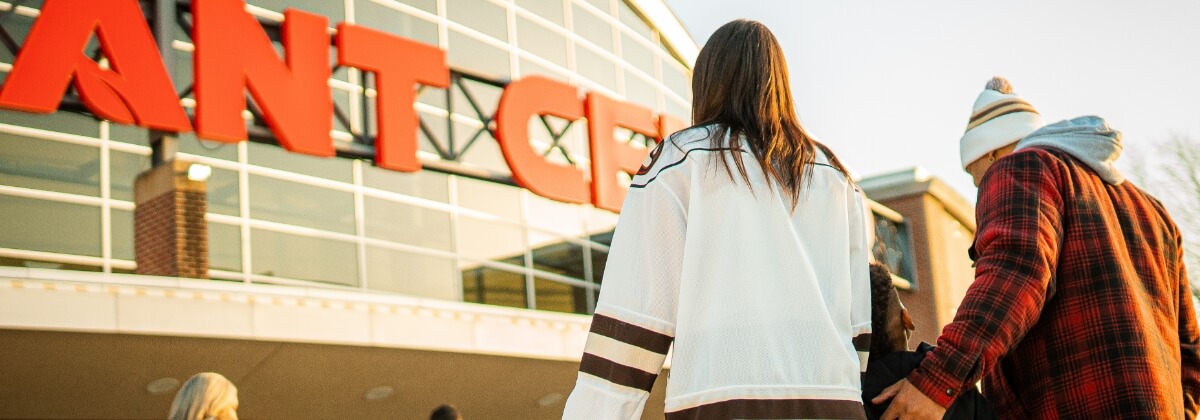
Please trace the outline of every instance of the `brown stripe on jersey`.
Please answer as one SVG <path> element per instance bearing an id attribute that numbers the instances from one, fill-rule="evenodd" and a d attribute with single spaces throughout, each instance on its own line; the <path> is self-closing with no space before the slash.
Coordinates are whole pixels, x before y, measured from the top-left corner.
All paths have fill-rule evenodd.
<path id="1" fill-rule="evenodd" d="M 658 375 L 654 373 L 650 373 L 609 360 L 589 353 L 584 353 L 581 362 L 580 371 L 603 379 L 613 383 L 650 392 Z"/>
<path id="2" fill-rule="evenodd" d="M 664 414 L 667 420 L 708 419 L 800 419 L 804 418 L 823 419 L 842 419 L 865 420 L 866 416 L 862 403 L 857 401 L 843 400 L 797 399 L 739 399 L 708 404 Z"/>
<path id="3" fill-rule="evenodd" d="M 854 346 L 856 351 L 862 352 L 866 352 L 870 350 L 871 343 L 872 337 L 871 333 L 866 333 L 855 336 L 852 340 Z"/>
<path id="4" fill-rule="evenodd" d="M 600 314 L 594 314 L 591 326 L 591 332 L 660 354 L 666 354 L 670 347 L 673 337 Z"/>

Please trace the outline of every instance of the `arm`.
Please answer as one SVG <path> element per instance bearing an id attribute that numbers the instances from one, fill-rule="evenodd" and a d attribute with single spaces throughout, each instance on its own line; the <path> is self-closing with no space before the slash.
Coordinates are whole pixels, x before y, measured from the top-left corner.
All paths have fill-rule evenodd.
<path id="1" fill-rule="evenodd" d="M 1197 318 L 1190 287 L 1189 279 L 1183 258 L 1184 252 L 1181 236 L 1176 232 L 1176 241 L 1179 252 L 1175 262 L 1178 274 L 1177 278 L 1180 285 L 1178 311 L 1179 327 L 1178 325 L 1181 351 L 1181 370 L 1185 414 L 1185 418 L 1195 420 L 1200 414 L 1200 328 L 1197 324 Z"/>
<path id="2" fill-rule="evenodd" d="M 872 317 L 871 282 L 869 274 L 869 251 L 870 247 L 868 229 L 871 225 L 867 223 L 869 215 L 864 205 L 862 194 L 851 184 L 847 193 L 849 216 L 849 256 L 851 291 L 851 320 L 853 343 L 860 362 L 860 373 L 866 373 L 872 337 Z"/>
<path id="3" fill-rule="evenodd" d="M 674 336 L 679 278 L 682 264 L 686 217 L 682 202 L 667 187 L 667 181 L 662 179 L 629 190 L 616 230 L 603 279 L 603 285 L 582 360 L 576 385 L 566 404 L 564 419 L 639 419 L 650 391 L 660 371 Z"/>
<path id="4" fill-rule="evenodd" d="M 999 161 L 990 169 L 981 183 L 977 208 L 979 227 L 975 245 L 978 255 L 975 281 L 969 288 L 953 321 L 944 328 L 936 348 L 908 378 L 912 385 L 943 407 L 948 407 L 963 389 L 977 382 L 983 373 L 989 370 L 1011 349 L 1038 320 L 1045 301 L 1052 291 L 1062 231 L 1061 216 L 1063 201 L 1057 185 L 1061 168 L 1048 160 L 1040 151 L 1015 153 Z"/>

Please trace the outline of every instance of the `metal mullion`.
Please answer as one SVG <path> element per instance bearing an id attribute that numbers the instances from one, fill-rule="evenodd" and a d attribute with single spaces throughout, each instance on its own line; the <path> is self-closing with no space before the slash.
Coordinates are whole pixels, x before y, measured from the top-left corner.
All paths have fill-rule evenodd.
<path id="1" fill-rule="evenodd" d="M 42 139 L 93 147 L 99 147 L 103 144 L 101 140 L 91 137 L 57 132 L 8 124 L 0 123 L 0 133 L 5 133 Z"/>
<path id="2" fill-rule="evenodd" d="M 23 258 L 54 262 L 98 266 L 102 266 L 104 262 L 102 257 L 87 256 L 70 254 L 65 254 L 49 252 L 7 248 L 0 248 L 0 256 L 15 258 Z"/>
<path id="3" fill-rule="evenodd" d="M 369 238 L 364 238 L 364 242 L 368 245 L 381 248 L 397 251 L 426 256 L 444 258 L 452 258 L 455 252 L 432 249 L 413 245 L 379 239 Z"/>
<path id="4" fill-rule="evenodd" d="M 459 301 L 465 301 L 463 286 L 463 276 L 461 264 L 461 253 L 459 249 L 458 227 L 460 215 L 458 201 L 457 176 L 452 175 L 447 178 L 448 197 L 450 208 L 450 224 L 449 228 L 450 232 L 452 256 L 452 263 L 454 266 L 454 271 L 458 279 L 454 288 L 456 291 L 456 296 Z M 475 289 L 482 294 L 482 283 Z"/>
<path id="5" fill-rule="evenodd" d="M 536 294 L 533 268 L 534 264 L 532 256 L 532 246 L 530 242 L 528 227 L 529 213 L 528 198 L 529 190 L 521 190 L 519 193 L 519 200 L 521 208 L 521 217 L 520 224 L 522 228 L 523 255 L 525 263 L 526 287 L 527 308 L 537 310 Z"/>
<path id="6" fill-rule="evenodd" d="M 35 199 L 68 203 L 73 204 L 93 206 L 103 206 L 103 199 L 98 197 L 80 195 L 19 187 L 0 185 L 0 196 L 7 195 Z"/>
<path id="7" fill-rule="evenodd" d="M 253 219 L 249 221 L 251 227 L 279 233 L 283 233 L 311 238 L 325 239 L 330 240 L 348 243 L 356 243 L 358 239 L 355 234 L 328 231 L 320 229 L 264 220 Z"/>
<path id="8" fill-rule="evenodd" d="M 103 259 L 102 272 L 111 274 L 112 268 L 112 235 L 110 198 L 111 194 L 111 170 L 110 153 L 108 145 L 110 134 L 110 122 L 101 119 L 99 129 L 100 137 L 103 141 L 100 149 L 100 175 L 102 208 L 101 217 L 101 255 Z"/>
<path id="9" fill-rule="evenodd" d="M 365 227 L 365 213 L 363 191 L 362 160 L 355 159 L 352 164 L 354 188 L 355 229 L 356 229 L 358 255 L 357 257 L 360 286 L 363 290 L 368 290 L 367 260 L 367 251 L 365 238 L 366 234 Z"/>
<path id="10" fill-rule="evenodd" d="M 247 142 L 238 142 L 238 160 L 239 166 L 238 170 L 239 182 L 239 199 L 240 231 L 243 283 L 251 283 L 252 264 L 251 263 L 251 248 L 250 209 L 249 199 L 250 194 L 249 187 L 248 156 L 248 149 Z"/>
<path id="11" fill-rule="evenodd" d="M 460 77 L 452 72 L 450 76 L 450 83 L 445 90 L 446 98 L 446 110 L 448 115 L 447 120 L 447 144 L 449 151 L 445 156 L 452 160 L 458 160 L 458 155 L 455 146 L 455 134 L 453 117 L 454 115 L 454 102 L 453 93 L 454 87 L 457 85 L 456 80 Z M 436 138 L 427 132 L 432 143 L 437 143 Z"/>

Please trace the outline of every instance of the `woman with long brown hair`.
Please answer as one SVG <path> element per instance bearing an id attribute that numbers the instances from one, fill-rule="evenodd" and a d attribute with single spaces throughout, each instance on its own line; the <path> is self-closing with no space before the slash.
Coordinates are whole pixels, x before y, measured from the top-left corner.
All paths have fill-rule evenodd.
<path id="1" fill-rule="evenodd" d="M 700 52 L 693 75 L 693 120 L 697 125 L 674 134 L 657 147 L 634 178 L 616 230 L 576 387 L 568 400 L 564 419 L 638 419 L 670 348 L 673 355 L 665 402 L 666 418 L 864 418 L 859 379 L 866 362 L 871 319 L 866 227 L 861 195 L 835 156 L 805 132 L 795 113 L 785 60 L 777 40 L 762 23 L 739 19 L 717 29 Z"/>

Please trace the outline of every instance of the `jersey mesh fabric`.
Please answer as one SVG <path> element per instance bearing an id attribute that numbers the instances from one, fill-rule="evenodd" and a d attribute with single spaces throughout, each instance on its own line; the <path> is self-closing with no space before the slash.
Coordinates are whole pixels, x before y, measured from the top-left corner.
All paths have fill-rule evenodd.
<path id="1" fill-rule="evenodd" d="M 669 414 L 734 400 L 805 400 L 811 402 L 859 403 L 862 360 L 852 339 L 870 330 L 870 301 L 866 231 L 861 193 L 820 155 L 794 212 L 789 199 L 770 185 L 750 153 L 744 155 L 751 188 L 736 173 L 733 181 L 714 159 L 732 158 L 710 139 L 719 132 L 710 126 L 688 129 L 671 137 L 634 179 L 618 222 L 577 386 L 568 400 L 564 418 L 638 418 L 667 350 L 662 344 L 673 342 L 673 368 L 667 391 L 666 410 Z"/>

